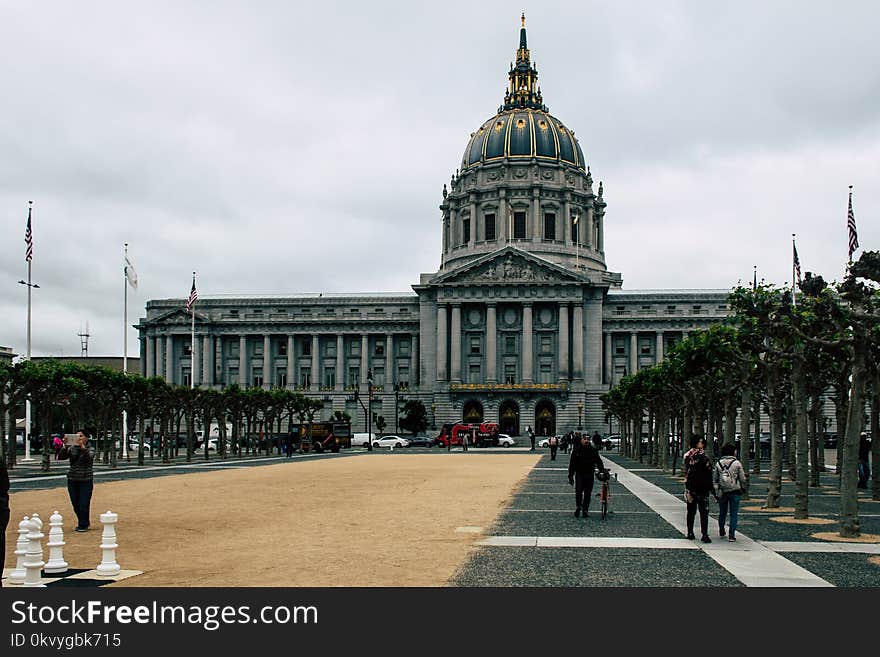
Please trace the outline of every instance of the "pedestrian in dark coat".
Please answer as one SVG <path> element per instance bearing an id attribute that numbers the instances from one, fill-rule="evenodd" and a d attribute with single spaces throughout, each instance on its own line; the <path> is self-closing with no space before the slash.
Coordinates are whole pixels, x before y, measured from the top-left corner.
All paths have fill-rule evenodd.
<path id="1" fill-rule="evenodd" d="M 535 451 L 535 436 L 530 426 L 528 426 L 526 430 L 527 433 L 529 437 L 531 445 L 531 447 L 530 451 Z"/>
<path id="2" fill-rule="evenodd" d="M 708 533 L 708 499 L 713 490 L 713 472 L 712 465 L 705 453 L 705 440 L 700 436 L 693 436 L 691 440 L 692 448 L 684 455 L 685 499 L 687 506 L 687 539 L 695 539 L 693 529 L 696 514 L 699 510 L 701 527 L 701 541 L 705 543 L 711 543 Z"/>
<path id="3" fill-rule="evenodd" d="M 95 455 L 95 448 L 89 444 L 90 430 L 82 429 L 77 432 L 75 442 L 64 446 L 59 455 L 61 459 L 69 459 L 70 463 L 69 471 L 67 476 L 69 497 L 78 521 L 75 531 L 80 532 L 88 531 L 90 524 L 90 504 L 93 491 L 93 466 Z"/>
<path id="4" fill-rule="evenodd" d="M 549 437 L 548 441 L 548 445 L 550 449 L 551 460 L 555 462 L 557 453 L 559 440 L 557 436 L 554 435 Z"/>
<path id="5" fill-rule="evenodd" d="M 579 443 L 574 445 L 571 453 L 568 471 L 569 484 L 575 486 L 576 509 L 574 513 L 575 517 L 588 517 L 588 511 L 591 499 L 594 482 L 594 473 L 596 469 L 604 469 L 604 464 L 598 452 L 592 445 L 587 435 L 583 433 L 580 437 Z"/>

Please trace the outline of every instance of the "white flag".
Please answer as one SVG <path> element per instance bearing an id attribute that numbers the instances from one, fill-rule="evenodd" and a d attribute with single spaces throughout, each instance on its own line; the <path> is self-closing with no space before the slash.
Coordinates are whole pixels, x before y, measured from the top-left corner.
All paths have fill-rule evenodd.
<path id="1" fill-rule="evenodd" d="M 137 289 L 138 280 L 136 272 L 131 261 L 126 254 L 125 261 L 126 264 L 125 269 L 125 273 L 129 284 L 135 289 Z"/>

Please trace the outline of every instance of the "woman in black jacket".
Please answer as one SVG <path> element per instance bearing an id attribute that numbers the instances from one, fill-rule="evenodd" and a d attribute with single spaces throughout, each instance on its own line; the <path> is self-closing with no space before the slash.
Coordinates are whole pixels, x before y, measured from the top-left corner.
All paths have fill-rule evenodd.
<path id="1" fill-rule="evenodd" d="M 710 544 L 711 540 L 708 535 L 708 498 L 713 489 L 713 472 L 712 465 L 704 451 L 705 441 L 701 436 L 693 436 L 691 440 L 691 448 L 684 456 L 685 498 L 687 506 L 686 520 L 688 533 L 686 538 L 694 539 L 694 522 L 697 511 L 700 511 L 701 541 Z"/>
<path id="2" fill-rule="evenodd" d="M 597 468 L 604 469 L 604 464 L 598 452 L 590 442 L 589 436 L 582 434 L 577 442 L 573 447 L 570 459 L 568 474 L 569 484 L 575 486 L 576 509 L 574 515 L 579 518 L 583 512 L 583 517 L 588 517 L 588 512 L 594 481 L 594 472 Z"/>

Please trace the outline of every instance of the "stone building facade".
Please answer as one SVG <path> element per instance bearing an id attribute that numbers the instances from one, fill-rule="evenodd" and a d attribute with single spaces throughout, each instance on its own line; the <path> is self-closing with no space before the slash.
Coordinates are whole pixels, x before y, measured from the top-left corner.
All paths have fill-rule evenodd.
<path id="1" fill-rule="evenodd" d="M 442 192 L 442 257 L 439 271 L 422 274 L 412 294 L 392 296 L 337 295 L 221 298 L 200 298 L 196 305 L 196 349 L 191 354 L 190 319 L 182 299 L 150 300 L 139 324 L 142 374 L 163 376 L 171 383 L 220 387 L 234 383 L 244 386 L 288 387 L 325 401 L 325 417 L 340 409 L 351 414 L 359 428 L 365 418 L 354 390 L 366 398 L 368 373 L 373 375 L 373 413 L 383 415 L 394 430 L 395 405 L 411 398 L 424 401 L 432 427 L 455 421 L 499 421 L 505 432 L 520 436 L 529 425 L 541 436 L 577 428 L 602 431 L 605 426 L 599 396 L 624 375 L 662 360 L 664 353 L 687 333 L 719 321 L 727 314 L 726 290 L 623 291 L 621 274 L 606 270 L 604 240 L 605 202 L 602 182 L 595 191 L 592 174 L 574 132 L 549 113 L 537 85 L 537 71 L 531 63 L 524 22 L 503 105 L 470 136 L 460 167 Z"/>

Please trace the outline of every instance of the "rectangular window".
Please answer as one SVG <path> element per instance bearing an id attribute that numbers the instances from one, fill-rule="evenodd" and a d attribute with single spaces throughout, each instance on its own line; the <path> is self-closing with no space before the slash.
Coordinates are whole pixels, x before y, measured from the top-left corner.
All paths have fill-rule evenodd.
<path id="1" fill-rule="evenodd" d="M 496 240 L 496 231 L 495 214 L 491 213 L 485 215 L 485 237 L 484 237 L 486 241 L 492 241 Z"/>
<path id="2" fill-rule="evenodd" d="M 374 385 L 379 386 L 384 386 L 385 382 L 385 373 L 384 368 L 380 367 L 373 370 L 374 375 Z"/>
<path id="3" fill-rule="evenodd" d="M 263 353 L 263 345 L 262 341 L 257 344 L 254 345 L 254 354 L 257 355 L 262 355 Z"/>
<path id="4" fill-rule="evenodd" d="M 572 217 L 571 229 L 572 241 L 574 243 L 579 243 L 578 236 L 578 232 L 579 224 L 575 217 Z"/>
<path id="5" fill-rule="evenodd" d="M 469 366 L 469 377 L 468 382 L 472 384 L 479 384 L 481 381 L 481 366 L 477 364 L 473 364 Z"/>
<path id="6" fill-rule="evenodd" d="M 359 386 L 359 374 L 360 372 L 359 367 L 349 367 L 349 376 L 348 378 L 350 386 Z"/>
<path id="7" fill-rule="evenodd" d="M 411 343 L 408 341 L 401 341 L 398 346 L 399 350 L 399 354 L 402 358 L 410 355 L 410 351 Z"/>
<path id="8" fill-rule="evenodd" d="M 641 354 L 644 355 L 651 355 L 652 351 L 652 350 L 650 346 L 651 345 L 643 344 L 640 349 Z"/>
<path id="9" fill-rule="evenodd" d="M 504 379 L 506 384 L 512 384 L 516 383 L 516 366 L 512 364 L 506 364 L 504 367 Z"/>
<path id="10" fill-rule="evenodd" d="M 228 382 L 230 385 L 239 383 L 239 372 L 237 368 L 230 368 L 228 372 Z"/>
<path id="11" fill-rule="evenodd" d="M 278 382 L 278 387 L 283 388 L 287 386 L 287 376 L 285 370 L 279 369 L 276 373 L 276 379 Z"/>
<path id="12" fill-rule="evenodd" d="M 253 309 L 252 310 L 253 314 L 261 315 L 263 312 L 264 311 L 260 308 L 255 308 Z"/>
<path id="13" fill-rule="evenodd" d="M 470 219 L 468 218 L 463 220 L 462 225 L 462 244 L 467 244 L 470 240 Z"/>
<path id="14" fill-rule="evenodd" d="M 191 356 L 191 344 L 189 343 L 185 343 L 183 347 L 183 355 L 186 356 Z"/>
<path id="15" fill-rule="evenodd" d="M 384 342 L 377 342 L 375 345 L 375 356 L 383 356 L 385 352 L 384 351 L 384 346 L 385 348 Z"/>
<path id="16" fill-rule="evenodd" d="M 350 355 L 354 357 L 361 355 L 361 342 L 358 340 L 350 342 Z"/>
<path id="17" fill-rule="evenodd" d="M 324 385 L 327 387 L 335 387 L 335 368 L 329 367 L 324 368 Z"/>
<path id="18" fill-rule="evenodd" d="M 470 353 L 478 356 L 481 352 L 481 340 L 479 336 L 470 336 Z"/>
<path id="19" fill-rule="evenodd" d="M 311 371 L 300 371 L 300 387 L 306 388 L 310 387 L 311 383 Z"/>
<path id="20" fill-rule="evenodd" d="M 331 341 L 325 345 L 326 357 L 336 357 L 336 346 L 337 346 L 335 341 Z"/>
<path id="21" fill-rule="evenodd" d="M 550 336 L 540 336 L 540 349 L 541 353 L 551 353 L 551 340 Z"/>
<path id="22" fill-rule="evenodd" d="M 262 370 L 255 370 L 253 379 L 254 381 L 254 387 L 262 387 L 263 383 L 263 377 Z"/>
<path id="23" fill-rule="evenodd" d="M 230 316 L 237 316 L 239 315 L 239 311 L 236 309 L 230 309 L 229 312 Z"/>
<path id="24" fill-rule="evenodd" d="M 544 384 L 548 384 L 553 382 L 552 371 L 552 365 L 548 363 L 540 365 L 540 372 L 539 374 L 540 378 L 539 382 Z"/>
<path id="25" fill-rule="evenodd" d="M 404 366 L 398 369 L 398 381 L 401 388 L 409 388 L 409 368 Z"/>
<path id="26" fill-rule="evenodd" d="M 311 356 L 311 340 L 305 340 L 302 344 L 302 356 Z"/>
<path id="27" fill-rule="evenodd" d="M 505 339 L 505 354 L 516 354 L 516 338 L 513 336 L 506 336 Z"/>
<path id="28" fill-rule="evenodd" d="M 283 341 L 279 343 L 278 355 L 282 356 L 286 356 L 287 354 L 287 345 L 285 341 Z"/>
<path id="29" fill-rule="evenodd" d="M 545 213 L 544 218 L 544 239 L 551 240 L 556 240 L 556 220 L 555 213 Z"/>
<path id="30" fill-rule="evenodd" d="M 183 373 L 182 379 L 182 383 L 183 387 L 189 387 L 191 382 L 191 378 L 190 371 L 188 370 L 184 370 Z"/>
<path id="31" fill-rule="evenodd" d="M 620 355 L 625 355 L 625 345 L 623 340 L 617 339 L 614 341 L 615 347 L 615 354 Z"/>
<path id="32" fill-rule="evenodd" d="M 514 212 L 514 235 L 514 239 L 526 239 L 526 212 Z"/>

